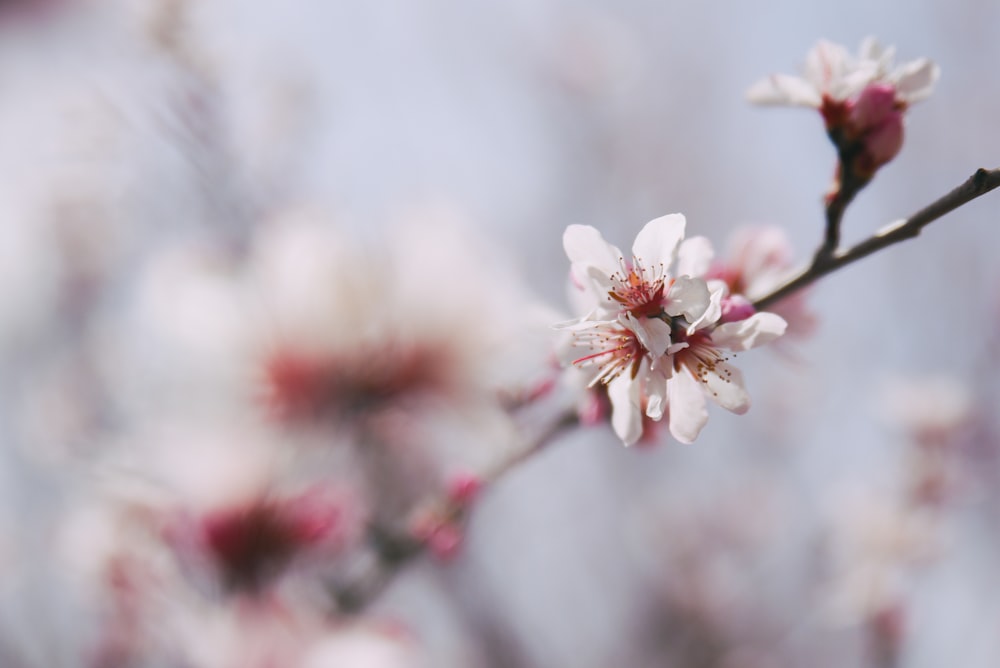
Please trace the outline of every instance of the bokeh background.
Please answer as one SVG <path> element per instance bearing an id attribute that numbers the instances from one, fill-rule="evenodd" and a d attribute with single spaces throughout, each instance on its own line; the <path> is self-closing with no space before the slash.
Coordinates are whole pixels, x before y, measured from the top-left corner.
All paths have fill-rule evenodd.
<path id="1" fill-rule="evenodd" d="M 992 2 L 691 2 L 526 0 L 486 3 L 428 0 L 373 3 L 24 0 L 0 8 L 0 478 L 3 577 L 0 581 L 0 663 L 13 666 L 90 666 L 82 657 L 96 594 L 74 586 L 64 564 L 62 523 L 98 477 L 110 443 L 121 446 L 120 402 L 148 380 L 146 368 L 113 382 L 106 376 L 108 329 L 133 307 L 133 288 L 166 251 L 195 242 L 242 252 L 266 222 L 301 207 L 321 212 L 338 231 L 375 249 L 390 243 L 400 220 L 442 211 L 561 318 L 569 317 L 561 233 L 568 223 L 591 224 L 624 247 L 647 220 L 672 211 L 686 214 L 689 233 L 709 236 L 720 250 L 731 232 L 749 222 L 781 225 L 804 261 L 821 238 L 822 200 L 835 158 L 816 114 L 801 110 L 752 108 L 742 100 L 747 86 L 771 72 L 794 72 L 819 37 L 855 47 L 869 33 L 898 48 L 899 60 L 930 56 L 943 71 L 934 95 L 909 113 L 905 147 L 848 210 L 843 236 L 854 241 L 934 200 L 980 168 L 1000 165 L 999 5 Z M 605 427 L 574 431 L 505 476 L 476 504 L 460 556 L 446 563 L 421 558 L 404 570 L 364 614 L 406 627 L 430 666 L 983 666 L 1000 663 L 1000 566 L 997 426 L 1000 200 L 994 193 L 936 222 L 921 236 L 825 278 L 810 294 L 820 325 L 812 338 L 740 356 L 755 405 L 746 417 L 715 410 L 697 445 L 683 446 L 663 435 L 655 446 L 625 449 Z M 921 434 L 940 417 L 948 489 L 919 533 L 879 504 L 904 497 Z M 456 238 L 427 229 L 442 258 L 468 253 Z M 148 358 L 164 355 L 153 336 L 128 353 Z M 880 657 L 877 637 L 899 638 L 899 652 Z M 865 606 L 884 589 L 894 592 L 885 610 Z"/>

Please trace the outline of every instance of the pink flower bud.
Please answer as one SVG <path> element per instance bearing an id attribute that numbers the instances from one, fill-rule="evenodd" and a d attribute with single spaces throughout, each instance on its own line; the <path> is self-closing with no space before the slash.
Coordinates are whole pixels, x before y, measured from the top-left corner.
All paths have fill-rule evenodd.
<path id="1" fill-rule="evenodd" d="M 883 123 L 891 116 L 898 113 L 895 90 L 893 86 L 885 84 L 873 84 L 865 88 L 856 99 L 850 110 L 849 123 L 862 133 Z"/>
<path id="2" fill-rule="evenodd" d="M 469 473 L 461 473 L 453 475 L 447 486 L 447 490 L 448 498 L 454 503 L 461 506 L 466 506 L 473 502 L 478 495 L 482 488 L 482 480 L 473 474 Z"/>
<path id="3" fill-rule="evenodd" d="M 756 313 L 756 310 L 750 301 L 741 295 L 732 295 L 723 299 L 721 306 L 722 310 L 722 314 L 719 322 L 724 323 L 733 322 L 747 319 Z"/>
<path id="4" fill-rule="evenodd" d="M 874 84 L 865 88 L 854 103 L 849 116 L 849 125 L 852 136 L 857 137 L 861 144 L 861 152 L 854 166 L 860 175 L 869 177 L 881 166 L 889 162 L 898 154 L 903 142 L 903 109 L 896 99 L 896 91 L 893 86 L 885 84 Z"/>
<path id="5" fill-rule="evenodd" d="M 457 555 L 462 543 L 462 536 L 461 532 L 457 526 L 451 523 L 446 523 L 440 525 L 431 535 L 427 541 L 427 545 L 431 552 L 438 558 L 442 560 L 449 560 Z"/>
<path id="6" fill-rule="evenodd" d="M 410 531 L 414 538 L 424 543 L 430 552 L 440 559 L 446 560 L 455 556 L 460 548 L 462 540 L 462 535 L 459 527 L 453 522 L 440 517 L 431 511 L 420 513 L 411 521 Z"/>

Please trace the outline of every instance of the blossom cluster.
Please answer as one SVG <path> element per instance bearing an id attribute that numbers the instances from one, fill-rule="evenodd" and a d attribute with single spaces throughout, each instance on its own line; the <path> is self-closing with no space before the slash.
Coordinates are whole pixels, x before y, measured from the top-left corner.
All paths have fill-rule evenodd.
<path id="1" fill-rule="evenodd" d="M 563 325 L 573 336 L 562 357 L 589 373 L 589 386 L 605 385 L 612 407 L 611 422 L 615 432 L 627 446 L 643 436 L 644 417 L 655 422 L 666 419 L 672 436 L 683 443 L 694 442 L 707 421 L 706 397 L 733 413 L 744 414 L 751 405 L 741 372 L 729 362 L 733 354 L 771 342 L 784 334 L 787 322 L 776 314 L 756 311 L 746 296 L 733 292 L 725 280 L 711 277 L 713 250 L 706 237 L 684 239 L 686 220 L 682 214 L 672 214 L 650 221 L 637 235 L 628 259 L 593 227 L 572 224 L 564 233 L 564 248 L 571 262 L 571 278 L 586 315 Z"/>

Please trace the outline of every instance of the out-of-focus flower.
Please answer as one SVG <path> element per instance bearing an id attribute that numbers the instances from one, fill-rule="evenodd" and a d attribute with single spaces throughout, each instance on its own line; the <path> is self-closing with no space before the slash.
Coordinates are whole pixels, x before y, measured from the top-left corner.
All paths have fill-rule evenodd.
<path id="1" fill-rule="evenodd" d="M 848 623 L 870 622 L 886 611 L 894 609 L 908 598 L 919 567 L 932 559 L 940 549 L 936 516 L 933 511 L 913 507 L 887 496 L 868 493 L 857 493 L 839 500 L 834 508 L 830 550 L 831 565 L 834 571 L 829 600 L 834 619 Z"/>
<path id="2" fill-rule="evenodd" d="M 802 77 L 776 74 L 770 76 L 751 87 L 747 94 L 748 100 L 758 104 L 804 106 L 818 109 L 824 119 L 828 133 L 852 174 L 863 181 L 870 179 L 877 169 L 894 158 L 903 144 L 903 114 L 910 105 L 929 96 L 939 75 L 939 67 L 925 57 L 894 67 L 895 48 L 884 48 L 872 37 L 864 39 L 856 57 L 850 55 L 845 47 L 822 40 L 809 52 Z"/>
<path id="3" fill-rule="evenodd" d="M 770 341 L 784 333 L 785 321 L 772 314 L 745 312 L 731 322 L 721 322 L 726 289 L 719 281 L 710 286 L 703 277 L 713 256 L 710 244 L 700 236 L 683 242 L 685 218 L 677 213 L 649 222 L 637 236 L 629 262 L 614 245 L 608 244 L 593 227 L 570 225 L 564 236 L 564 245 L 571 262 L 571 280 L 586 297 L 581 303 L 589 304 L 589 314 L 562 326 L 573 334 L 564 356 L 565 360 L 581 368 L 593 368 L 589 385 L 605 384 L 612 407 L 612 428 L 626 444 L 635 443 L 642 434 L 644 416 L 658 422 L 668 413 L 671 434 L 684 443 L 692 442 L 707 419 L 702 389 L 721 406 L 740 414 L 750 407 L 740 373 L 728 365 L 725 351 L 742 351 Z M 677 259 L 677 277 L 667 271 Z M 588 354 L 576 354 L 583 347 Z"/>
<path id="4" fill-rule="evenodd" d="M 255 430 L 184 425 L 144 436 L 146 451 L 132 455 L 158 493 L 152 514 L 158 537 L 172 551 L 181 570 L 190 582 L 214 599 L 219 592 L 260 596 L 272 593 L 283 583 L 330 569 L 341 555 L 362 544 L 367 517 L 358 487 L 347 481 L 350 471 L 304 470 L 310 462 L 302 461 L 292 444 L 271 440 L 263 429 Z"/>
<path id="5" fill-rule="evenodd" d="M 186 421 L 197 415 L 248 422 L 261 429 L 281 429 L 287 439 L 324 443 L 323 450 L 350 450 L 357 456 L 349 463 L 387 509 L 383 521 L 396 520 L 418 499 L 441 492 L 449 476 L 459 470 L 479 473 L 507 456 L 520 442 L 508 407 L 559 376 L 552 363 L 551 312 L 535 300 L 514 274 L 488 254 L 483 254 L 446 214 L 415 215 L 376 248 L 365 247 L 338 231 L 327 215 L 298 208 L 262 224 L 245 257 L 203 247 L 169 251 L 155 258 L 137 286 L 135 304 L 118 327 L 109 326 L 106 361 L 116 386 L 133 388 L 120 396 L 129 419 L 140 424 L 152 417 Z"/>
<path id="6" fill-rule="evenodd" d="M 325 668 L 329 666 L 348 666 L 362 668 L 415 668 L 422 665 L 419 646 L 410 634 L 396 623 L 361 621 L 353 623 L 338 623 L 322 611 L 310 606 L 291 605 L 278 599 L 248 601 L 241 604 L 204 610 L 190 620 L 177 639 L 182 642 L 188 659 L 183 665 L 211 666 L 221 668 L 271 668 L 278 666 L 293 668 Z"/>
<path id="7" fill-rule="evenodd" d="M 356 540 L 358 532 L 351 510 L 354 503 L 334 490 L 315 485 L 304 491 L 292 494 L 264 493 L 219 507 L 206 509 L 196 514 L 181 512 L 168 526 L 168 538 L 190 569 L 205 566 L 211 570 L 219 582 L 231 591 L 256 593 L 306 558 L 331 560 L 342 549 Z"/>
<path id="8" fill-rule="evenodd" d="M 946 375 L 909 378 L 891 378 L 882 383 L 876 403 L 883 417 L 906 434 L 909 444 L 906 459 L 910 499 L 913 504 L 936 507 L 947 501 L 963 478 L 958 455 L 969 436 L 975 433 L 975 404 L 971 390 L 957 379 Z"/>
<path id="9" fill-rule="evenodd" d="M 729 311 L 735 310 L 747 318 L 746 305 L 738 303 L 737 296 L 743 296 L 749 303 L 759 299 L 783 283 L 794 270 L 794 256 L 792 247 L 783 228 L 771 225 L 741 227 L 730 236 L 725 257 L 715 259 L 706 275 L 708 280 L 722 280 L 729 290 L 728 300 L 723 303 L 722 321 L 729 321 L 742 318 L 732 316 Z M 807 301 L 808 290 L 800 290 L 770 306 L 769 310 L 781 316 L 787 323 L 786 336 L 807 337 L 814 332 L 816 325 L 816 316 L 809 308 Z"/>
<path id="10" fill-rule="evenodd" d="M 426 665 L 417 645 L 406 633 L 396 629 L 369 624 L 363 625 L 359 624 L 340 628 L 314 643 L 305 654 L 300 668 L 327 668 L 335 666 L 348 666 L 360 668 L 419 668 Z"/>
<path id="11" fill-rule="evenodd" d="M 942 440 L 968 424 L 973 415 L 974 402 L 970 388 L 953 377 L 940 375 L 917 378 L 898 378 L 885 381 L 880 389 L 880 408 L 886 418 L 920 440 Z"/>
<path id="12" fill-rule="evenodd" d="M 550 349 L 542 333 L 548 311 L 533 299 L 506 269 L 487 262 L 447 214 L 418 215 L 396 228 L 384 248 L 368 249 L 337 233 L 323 218 L 298 212 L 280 218 L 263 230 L 254 247 L 249 278 L 263 305 L 262 365 L 272 407 L 285 419 L 346 418 L 351 421 L 433 397 L 471 409 L 496 406 L 498 395 L 533 387 Z"/>

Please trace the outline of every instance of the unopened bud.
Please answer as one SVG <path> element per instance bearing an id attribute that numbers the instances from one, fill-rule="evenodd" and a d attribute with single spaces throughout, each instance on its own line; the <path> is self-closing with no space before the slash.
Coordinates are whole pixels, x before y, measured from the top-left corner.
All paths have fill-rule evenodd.
<path id="1" fill-rule="evenodd" d="M 896 92 L 894 86 L 883 84 L 874 84 L 864 89 L 853 106 L 849 117 L 850 135 L 861 145 L 853 166 L 857 175 L 863 178 L 870 178 L 878 168 L 892 160 L 900 151 L 903 141 L 903 110 L 896 100 Z"/>

